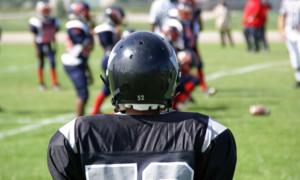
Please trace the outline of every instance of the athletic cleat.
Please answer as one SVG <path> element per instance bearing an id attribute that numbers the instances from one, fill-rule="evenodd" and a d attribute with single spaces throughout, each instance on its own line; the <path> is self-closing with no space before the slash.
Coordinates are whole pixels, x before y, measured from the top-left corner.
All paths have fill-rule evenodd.
<path id="1" fill-rule="evenodd" d="M 39 86 L 39 90 L 41 91 L 45 91 L 46 89 L 46 87 L 42 84 L 40 85 Z"/>
<path id="2" fill-rule="evenodd" d="M 216 88 L 210 87 L 211 88 L 207 88 L 203 93 L 203 96 L 206 98 L 210 97 L 210 96 L 215 94 L 217 92 Z"/>
<path id="3" fill-rule="evenodd" d="M 294 88 L 300 88 L 300 82 L 297 82 L 294 86 Z"/>
<path id="4" fill-rule="evenodd" d="M 59 85 L 55 85 L 54 87 L 53 85 L 53 90 L 55 91 L 59 91 L 60 90 L 60 86 Z"/>
<path id="5" fill-rule="evenodd" d="M 176 106 L 177 109 L 182 110 L 186 110 L 189 108 L 182 102 L 178 102 Z"/>

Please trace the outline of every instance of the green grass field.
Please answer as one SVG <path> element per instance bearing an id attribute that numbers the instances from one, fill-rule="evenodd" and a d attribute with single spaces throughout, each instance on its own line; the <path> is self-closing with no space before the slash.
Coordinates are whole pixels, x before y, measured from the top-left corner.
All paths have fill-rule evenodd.
<path id="1" fill-rule="evenodd" d="M 300 126 L 300 89 L 293 89 L 294 81 L 293 73 L 288 61 L 288 54 L 284 44 L 270 44 L 270 54 L 258 53 L 245 53 L 245 45 L 238 45 L 233 48 L 228 47 L 222 48 L 218 45 L 209 45 L 201 44 L 200 47 L 205 65 L 204 69 L 208 80 L 207 84 L 219 89 L 216 95 L 206 99 L 202 96 L 200 88 L 196 88 L 193 93 L 196 103 L 188 105 L 190 111 L 206 114 L 217 120 L 231 129 L 235 137 L 237 146 L 238 160 L 234 180 L 240 180 L 300 180 L 300 140 L 299 136 Z M 74 118 L 74 112 L 75 92 L 70 81 L 65 73 L 59 58 L 64 50 L 64 46 L 60 44 L 57 59 L 58 79 L 62 87 L 61 91 L 53 91 L 50 86 L 49 67 L 48 62 L 44 71 L 47 90 L 43 92 L 38 90 L 36 71 L 37 61 L 33 53 L 33 45 L 1 45 L 0 66 L 0 180 L 42 180 L 51 179 L 47 168 L 46 155 L 48 143 L 52 135 L 63 125 Z M 90 98 L 87 105 L 87 109 L 91 109 L 94 99 L 102 86 L 99 76 L 100 70 L 100 60 L 102 56 L 101 51 L 97 45 L 89 60 L 94 77 L 94 83 L 90 88 Z M 253 116 L 248 113 L 249 107 L 254 104 L 261 104 L 269 108 L 271 113 L 267 116 Z M 109 99 L 106 99 L 104 112 L 112 112 L 113 108 L 109 104 Z M 245 72 L 249 66 L 253 67 L 252 71 Z M 238 68 L 240 74 L 234 74 Z"/>

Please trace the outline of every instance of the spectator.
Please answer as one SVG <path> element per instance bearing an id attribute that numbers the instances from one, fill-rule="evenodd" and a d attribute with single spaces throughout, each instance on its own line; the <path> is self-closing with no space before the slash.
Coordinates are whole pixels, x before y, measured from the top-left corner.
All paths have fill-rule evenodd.
<path id="1" fill-rule="evenodd" d="M 222 46 L 226 46 L 225 39 L 224 40 L 224 35 L 227 35 L 229 41 L 232 46 L 234 46 L 234 45 L 230 32 L 230 13 L 228 8 L 227 7 L 225 0 L 220 0 L 220 4 L 219 2 L 215 7 L 213 11 L 215 13 L 216 17 L 215 25 L 217 29 L 218 29 L 220 33 L 221 41 Z"/>
<path id="2" fill-rule="evenodd" d="M 261 8 L 258 16 L 259 18 L 258 32 L 259 34 L 259 41 L 262 41 L 264 47 L 264 51 L 267 53 L 269 50 L 266 39 L 265 31 L 267 20 L 267 16 L 269 9 L 273 8 L 272 7 L 268 0 L 261 0 Z"/>
<path id="3" fill-rule="evenodd" d="M 261 7 L 261 5 L 260 0 L 248 0 L 244 8 L 243 19 L 243 21 L 244 33 L 247 44 L 247 50 L 249 51 L 253 51 L 257 52 L 259 49 L 258 43 L 259 39 L 259 34 L 257 30 L 257 29 L 259 22 L 258 14 L 259 14 Z M 253 44 L 254 42 L 254 46 L 253 48 Z"/>

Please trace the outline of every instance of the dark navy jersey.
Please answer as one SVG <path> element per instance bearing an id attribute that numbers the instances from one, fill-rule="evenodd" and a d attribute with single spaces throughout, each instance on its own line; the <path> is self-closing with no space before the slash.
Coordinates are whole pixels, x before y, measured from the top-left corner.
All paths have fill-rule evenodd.
<path id="1" fill-rule="evenodd" d="M 60 22 L 58 19 L 54 18 L 50 18 L 46 19 L 42 18 L 32 17 L 29 21 L 29 27 L 30 31 L 36 35 L 36 42 L 39 43 L 49 43 L 54 41 L 55 39 L 55 34 L 59 29 Z"/>
<path id="2" fill-rule="evenodd" d="M 94 180 L 104 179 L 115 180 L 157 180 L 161 179 L 194 180 L 207 180 L 218 179 L 223 180 L 232 179 L 234 172 L 237 158 L 235 141 L 231 131 L 221 124 L 209 117 L 198 113 L 185 113 L 176 111 L 171 113 L 158 115 L 126 115 L 120 114 L 110 115 L 102 114 L 90 116 L 79 117 L 59 129 L 50 141 L 47 157 L 49 170 L 54 180 L 63 180 L 68 179 L 77 180 L 81 179 Z"/>
<path id="3" fill-rule="evenodd" d="M 107 23 L 104 23 L 99 25 L 94 28 L 94 33 L 98 35 L 99 39 L 99 41 L 103 49 L 106 53 L 109 53 L 112 49 L 117 41 L 117 35 L 113 26 Z"/>

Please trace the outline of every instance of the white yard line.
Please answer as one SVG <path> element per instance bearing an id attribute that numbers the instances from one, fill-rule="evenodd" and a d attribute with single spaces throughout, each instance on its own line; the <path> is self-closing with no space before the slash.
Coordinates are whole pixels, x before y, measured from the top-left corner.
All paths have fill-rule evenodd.
<path id="1" fill-rule="evenodd" d="M 16 129 L 11 130 L 4 132 L 0 132 L 0 139 L 2 139 L 8 136 L 10 136 L 24 132 L 39 128 L 46 125 L 53 123 L 65 123 L 73 119 L 70 119 L 75 117 L 74 113 L 68 113 L 70 114 L 66 114 L 58 116 L 54 118 L 50 118 L 44 119 L 38 122 L 34 122 L 34 124 L 32 124 L 26 125 Z M 210 75 L 207 75 L 206 78 L 207 81 L 212 80 L 223 77 L 233 75 L 245 73 L 261 69 L 278 66 L 289 65 L 289 61 L 285 60 L 286 61 L 282 61 L 263 63 L 257 64 L 244 67 L 232 70 L 214 73 Z M 101 109 L 104 109 L 110 107 L 110 103 L 105 103 Z M 24 122 L 24 120 L 15 121 L 21 123 Z M 4 121 L 0 121 L 0 123 L 2 122 Z"/>

